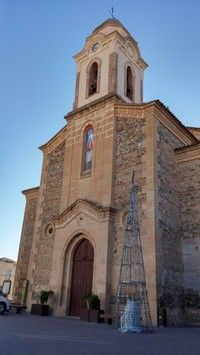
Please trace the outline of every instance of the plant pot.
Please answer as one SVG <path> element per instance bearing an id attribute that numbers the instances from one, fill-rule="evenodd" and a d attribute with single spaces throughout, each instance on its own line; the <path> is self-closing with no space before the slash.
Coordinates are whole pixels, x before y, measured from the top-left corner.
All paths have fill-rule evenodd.
<path id="1" fill-rule="evenodd" d="M 83 321 L 89 321 L 89 310 L 85 308 L 84 310 L 84 308 L 80 310 L 80 319 Z"/>
<path id="2" fill-rule="evenodd" d="M 43 316 L 48 316 L 49 314 L 49 305 L 43 304 L 32 304 L 31 310 L 31 314 Z"/>
<path id="3" fill-rule="evenodd" d="M 83 321 L 94 322 L 98 322 L 99 320 L 99 315 L 100 311 L 98 310 L 88 309 L 84 308 L 86 309 L 81 309 L 80 314 L 80 319 Z"/>
<path id="4" fill-rule="evenodd" d="M 99 318 L 99 310 L 97 310 L 89 309 L 89 322 L 98 322 Z"/>

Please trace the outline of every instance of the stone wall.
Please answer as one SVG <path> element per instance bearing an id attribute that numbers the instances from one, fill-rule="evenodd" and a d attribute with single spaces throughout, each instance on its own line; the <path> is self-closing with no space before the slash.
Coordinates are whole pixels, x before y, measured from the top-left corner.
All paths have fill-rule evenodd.
<path id="1" fill-rule="evenodd" d="M 32 291 L 34 292 L 40 289 L 49 288 L 49 282 L 51 274 L 51 270 L 52 256 L 54 244 L 54 234 L 50 235 L 45 227 L 51 221 L 53 217 L 58 215 L 60 206 L 61 192 L 63 173 L 63 167 L 65 148 L 65 141 L 52 151 L 52 152 L 47 155 L 46 167 L 43 172 L 42 186 L 43 192 L 40 209 L 41 211 L 39 218 L 40 224 L 37 231 L 38 235 L 38 240 L 36 246 L 36 250 L 34 258 L 34 262 L 33 279 Z"/>
<path id="2" fill-rule="evenodd" d="M 133 172 L 133 169 L 135 173 L 135 182 L 138 186 L 138 207 L 140 223 L 141 226 L 142 206 L 142 201 L 146 200 L 146 195 L 142 191 L 143 185 L 145 184 L 145 180 L 142 176 L 143 164 L 143 160 L 142 158 L 146 151 L 145 138 L 145 127 L 146 123 L 145 118 L 123 117 L 117 117 L 116 119 L 115 164 L 113 194 L 113 201 L 112 203 L 113 207 L 117 209 L 118 213 L 116 214 L 115 221 L 114 233 L 112 236 L 112 281 L 111 294 L 114 296 L 116 292 L 119 274 L 121 259 L 121 254 L 123 245 L 125 225 L 126 223 L 127 211 L 129 207 L 130 192 Z"/>
<path id="3" fill-rule="evenodd" d="M 158 295 L 158 299 L 168 299 L 168 302 L 176 302 L 176 297 L 179 288 L 183 283 L 183 268 L 182 261 L 181 238 L 179 226 L 180 226 L 180 214 L 179 191 L 179 184 L 180 184 L 175 154 L 174 149 L 183 145 L 169 130 L 160 123 L 158 123 L 157 134 L 157 188 L 158 200 L 157 221 L 158 225 L 157 252 L 157 273 Z"/>
<path id="4" fill-rule="evenodd" d="M 23 193 L 26 197 L 26 206 L 24 215 L 24 219 L 22 231 L 20 244 L 17 263 L 15 277 L 14 287 L 13 294 L 16 299 L 22 287 L 22 285 L 24 280 L 27 280 L 27 276 L 29 264 L 31 250 L 33 238 L 34 226 L 35 222 L 36 212 L 38 197 L 39 188 L 34 188 L 29 190 L 23 191 Z"/>
<path id="5" fill-rule="evenodd" d="M 200 291 L 200 159 L 194 159 L 196 160 L 184 161 L 179 164 L 179 181 L 181 192 L 181 224 L 182 244 L 182 248 L 184 268 L 184 284 L 185 288 L 192 288 L 196 289 Z"/>

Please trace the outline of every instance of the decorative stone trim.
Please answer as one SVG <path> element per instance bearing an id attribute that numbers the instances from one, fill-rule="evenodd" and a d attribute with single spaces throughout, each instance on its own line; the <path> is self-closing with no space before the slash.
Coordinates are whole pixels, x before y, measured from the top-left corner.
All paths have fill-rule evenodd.
<path id="1" fill-rule="evenodd" d="M 103 222 L 117 212 L 115 208 L 98 205 L 91 201 L 89 201 L 82 199 L 77 199 L 75 202 L 65 209 L 62 213 L 52 219 L 56 226 L 57 225 L 59 226 L 65 224 L 66 224 L 73 218 L 76 213 L 84 211 L 91 214 L 95 216 L 96 215 L 98 219 L 99 220 Z"/>

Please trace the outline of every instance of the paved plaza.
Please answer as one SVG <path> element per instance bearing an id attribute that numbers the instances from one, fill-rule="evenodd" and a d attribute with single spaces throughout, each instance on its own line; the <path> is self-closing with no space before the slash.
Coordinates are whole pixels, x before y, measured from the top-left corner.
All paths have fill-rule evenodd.
<path id="1" fill-rule="evenodd" d="M 28 314 L 17 314 L 11 313 L 8 315 L 0 316 L 0 354 L 5 355 L 23 355 L 63 355 L 124 355 L 128 354 L 139 355 L 200 355 L 200 328 L 156 328 L 153 334 L 124 334 L 112 330 L 112 327 L 106 324 L 100 324 L 83 322 L 77 319 L 33 316 Z"/>

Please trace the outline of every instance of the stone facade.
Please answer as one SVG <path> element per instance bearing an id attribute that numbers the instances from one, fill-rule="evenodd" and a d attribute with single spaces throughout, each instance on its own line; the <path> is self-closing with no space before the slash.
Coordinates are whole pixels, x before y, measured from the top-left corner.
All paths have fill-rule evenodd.
<path id="1" fill-rule="evenodd" d="M 116 143 L 115 160 L 115 169 L 114 173 L 115 177 L 113 189 L 113 205 L 117 209 L 118 213 L 116 217 L 115 228 L 115 232 L 113 236 L 113 269 L 115 264 L 119 269 L 115 272 L 116 276 L 115 284 L 117 283 L 121 259 L 120 258 L 123 242 L 126 213 L 129 207 L 130 182 L 134 171 L 136 183 L 138 183 L 139 190 L 139 216 L 141 222 L 142 208 L 141 199 L 146 200 L 146 194 L 142 194 L 142 188 L 145 184 L 145 180 L 142 175 L 143 164 L 142 163 L 142 158 L 145 152 L 146 148 L 145 132 L 144 128 L 146 123 L 143 117 L 135 119 L 132 117 L 123 117 L 116 117 L 116 138 L 115 145 Z M 116 286 L 115 291 L 116 293 Z"/>
<path id="2" fill-rule="evenodd" d="M 138 211 L 145 270 L 153 324 L 157 324 L 158 307 L 163 307 L 163 299 L 170 295 L 173 301 L 168 310 L 168 318 L 171 324 L 181 323 L 181 312 L 178 298 L 183 289 L 191 287 L 200 290 L 199 278 L 199 254 L 200 242 L 198 214 L 200 207 L 199 183 L 200 163 L 200 144 L 195 129 L 188 129 L 158 100 L 147 103 L 140 102 L 142 75 L 146 65 L 141 58 L 135 41 L 119 22 L 112 19 L 96 29 L 87 40 L 83 51 L 75 57 L 78 64 L 78 71 L 74 110 L 66 115 L 67 125 L 48 142 L 40 147 L 44 155 L 40 187 L 24 191 L 27 200 L 18 261 L 16 281 L 16 292 L 23 280 L 28 280 L 27 306 L 29 310 L 38 292 L 42 289 L 51 289 L 55 292 L 51 304 L 54 315 L 70 315 L 70 302 L 72 282 L 74 275 L 74 255 L 81 241 L 85 238 L 90 242 L 94 251 L 92 282 L 92 291 L 99 295 L 102 307 L 107 313 L 112 310 L 117 288 L 123 240 L 129 200 L 129 196 L 133 171 L 138 189 Z M 138 104 L 132 104 L 124 98 L 124 68 L 131 57 L 140 64 L 141 72 L 137 70 L 135 78 L 137 89 L 135 93 Z M 98 52 L 101 59 L 101 74 L 99 92 L 86 99 L 85 95 L 87 88 L 87 69 Z M 83 172 L 83 163 L 86 139 L 85 134 L 87 127 L 92 127 L 94 132 L 92 144 L 92 168 Z M 116 49 L 116 38 L 124 41 L 123 56 Z M 95 53 L 91 52 L 91 48 L 95 48 Z"/>
<path id="3" fill-rule="evenodd" d="M 53 228 L 49 223 L 54 216 L 58 215 L 59 211 L 63 173 L 63 166 L 65 147 L 65 140 L 55 148 L 48 154 L 44 155 L 44 163 L 40 190 L 37 207 L 38 214 L 36 216 L 34 235 L 31 252 L 34 256 L 32 260 L 32 266 L 29 265 L 29 272 L 28 276 L 30 283 L 29 287 L 32 292 L 32 294 L 28 296 L 34 299 L 39 290 L 49 287 L 50 273 L 52 261 L 52 256 L 54 244 L 54 230 L 50 233 Z"/>
<path id="4" fill-rule="evenodd" d="M 17 265 L 15 276 L 14 291 L 14 298 L 18 298 L 18 295 L 22 287 L 24 280 L 28 280 L 28 270 L 31 251 L 33 239 L 33 235 L 36 215 L 39 187 L 33 188 L 28 190 L 22 191 L 26 198 L 26 206 L 24 215 L 24 219 L 19 250 L 18 256 Z"/>
<path id="5" fill-rule="evenodd" d="M 175 298 L 179 289 L 183 284 L 183 269 L 181 243 L 180 224 L 179 177 L 175 154 L 174 152 L 175 148 L 182 146 L 182 142 L 175 137 L 170 131 L 161 124 L 159 124 L 157 130 L 157 172 L 158 206 L 158 226 L 159 234 L 158 238 L 157 259 L 158 265 L 159 265 L 157 278 L 158 282 L 158 297 L 168 294 Z"/>
<path id="6" fill-rule="evenodd" d="M 181 213 L 181 224 L 182 250 L 184 270 L 184 288 L 200 289 L 200 241 L 199 237 L 200 225 L 200 219 L 199 215 L 200 211 L 200 191 L 199 187 L 200 181 L 200 157 L 199 153 L 195 155 L 191 156 L 195 148 L 183 149 L 176 152 L 179 160 L 179 179 L 181 199 L 180 201 Z M 186 158 L 186 154 L 190 153 L 190 159 Z"/>
<path id="7" fill-rule="evenodd" d="M 130 112 L 129 116 L 122 110 L 117 109 L 120 111 L 116 117 L 115 146 L 115 155 L 114 159 L 115 163 L 113 187 L 113 196 L 112 205 L 118 210 L 115 216 L 114 231 L 112 238 L 112 281 L 111 294 L 113 298 L 116 294 L 121 260 L 121 255 L 123 244 L 124 235 L 127 213 L 129 206 L 130 184 L 134 171 L 135 180 L 138 185 L 138 211 L 140 222 L 142 234 L 141 236 L 143 240 L 145 234 L 144 221 L 146 217 L 142 202 L 146 201 L 147 196 L 143 189 L 146 181 L 144 169 L 145 169 L 144 157 L 146 150 L 146 131 L 145 133 L 146 119 L 143 117 L 135 117 L 134 112 Z"/>

